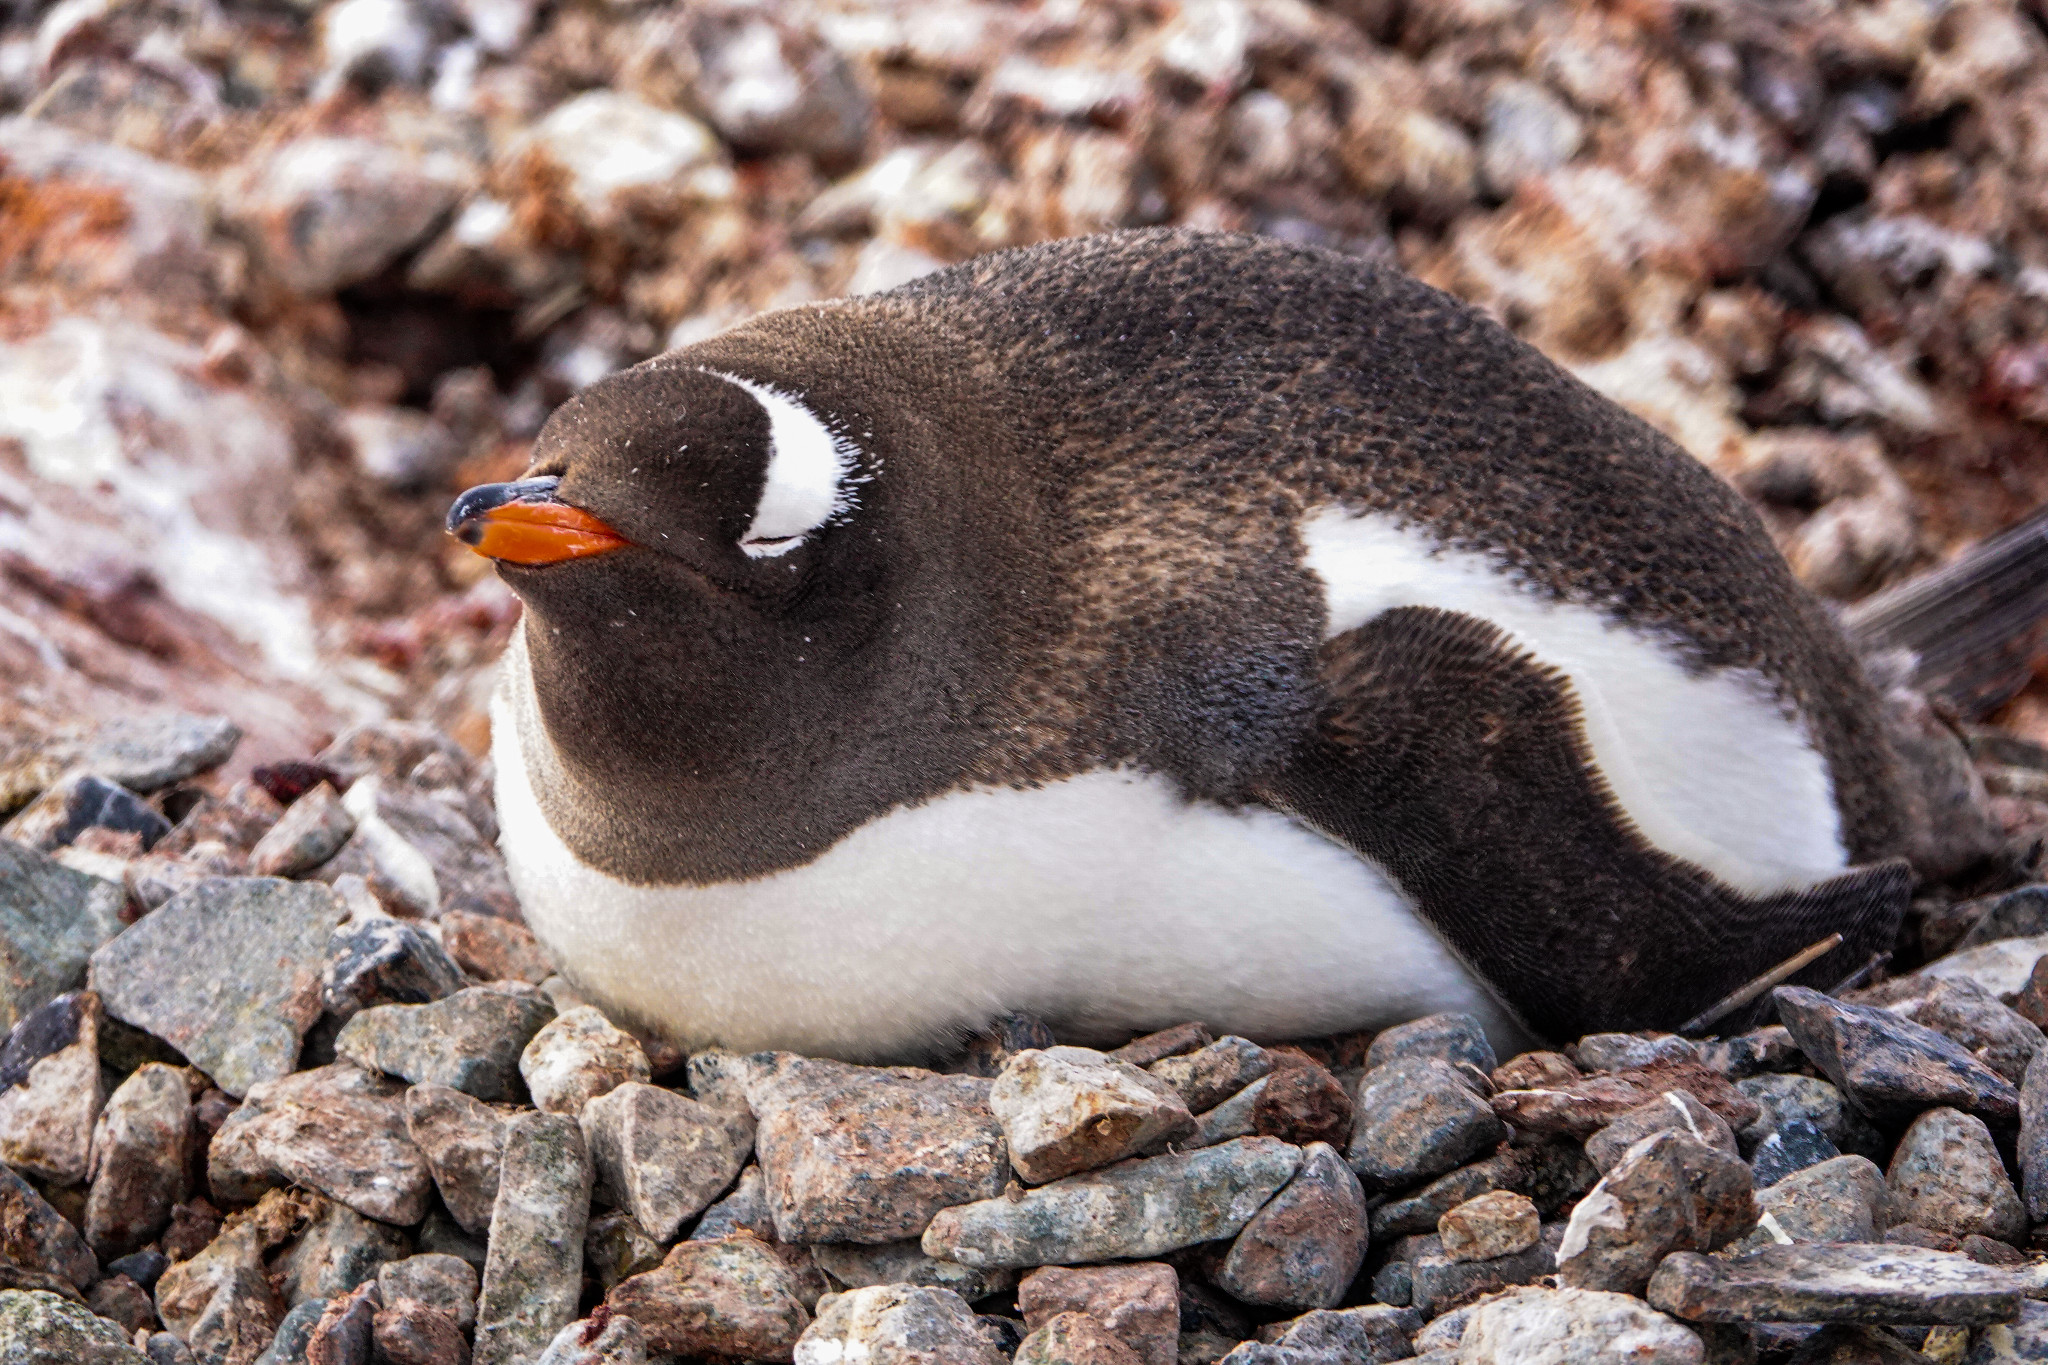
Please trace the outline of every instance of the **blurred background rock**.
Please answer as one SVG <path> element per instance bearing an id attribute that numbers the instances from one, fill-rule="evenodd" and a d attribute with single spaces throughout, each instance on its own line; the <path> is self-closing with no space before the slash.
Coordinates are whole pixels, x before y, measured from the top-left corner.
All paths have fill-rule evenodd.
<path id="1" fill-rule="evenodd" d="M 986 250 L 1118 227 L 1174 223 L 1245 229 L 1397 263 L 1490 312 L 1586 381 L 1660 427 L 1754 499 L 1799 574 L 1825 597 L 1851 603 L 2016 522 L 2048 498 L 2048 9 L 2038 0 L 1629 0 L 1573 4 L 1494 0 L 1052 0 L 1029 5 L 953 0 L 308 0 L 15 0 L 0 36 L 0 776 L 0 812 L 47 782 L 48 738 L 141 706 L 232 715 L 248 733 L 238 766 L 312 752 L 345 721 L 388 714 L 428 719 L 481 750 L 487 670 L 518 610 L 484 565 L 439 530 L 454 490 L 516 474 L 550 408 L 602 375 L 775 306 L 886 288 Z M 2003 721 L 2048 739 L 2048 688 L 2009 703 Z"/>

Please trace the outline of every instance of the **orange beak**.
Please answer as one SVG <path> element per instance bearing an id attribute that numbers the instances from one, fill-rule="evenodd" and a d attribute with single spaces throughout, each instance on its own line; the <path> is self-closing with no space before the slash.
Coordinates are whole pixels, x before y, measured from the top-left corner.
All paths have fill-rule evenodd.
<path id="1" fill-rule="evenodd" d="M 482 485 L 464 492 L 453 504 L 447 518 L 447 530 L 485 558 L 522 565 L 543 565 L 605 553 L 625 547 L 631 543 L 596 516 L 554 498 L 559 478 L 544 477 L 508 483 Z"/>

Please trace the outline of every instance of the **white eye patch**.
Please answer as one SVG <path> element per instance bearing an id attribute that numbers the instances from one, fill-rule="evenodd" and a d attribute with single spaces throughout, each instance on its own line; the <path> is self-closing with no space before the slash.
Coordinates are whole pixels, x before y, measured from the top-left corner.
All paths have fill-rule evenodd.
<path id="1" fill-rule="evenodd" d="M 769 458 L 760 502 L 739 547 L 750 558 L 782 556 L 802 544 L 809 534 L 856 506 L 855 449 L 794 398 L 772 388 L 733 375 L 707 369 L 703 371 L 743 389 L 759 403 L 769 419 Z"/>

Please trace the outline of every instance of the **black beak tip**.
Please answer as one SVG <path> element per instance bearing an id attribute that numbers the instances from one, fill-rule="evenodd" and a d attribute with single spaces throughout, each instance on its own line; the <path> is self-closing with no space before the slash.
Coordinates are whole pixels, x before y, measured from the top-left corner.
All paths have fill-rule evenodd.
<path id="1" fill-rule="evenodd" d="M 518 481 L 480 485 L 463 492 L 452 504 L 446 518 L 446 530 L 472 546 L 481 538 L 481 530 L 473 523 L 493 509 L 514 502 L 536 502 L 552 500 L 560 481 L 558 476 L 545 476 Z"/>

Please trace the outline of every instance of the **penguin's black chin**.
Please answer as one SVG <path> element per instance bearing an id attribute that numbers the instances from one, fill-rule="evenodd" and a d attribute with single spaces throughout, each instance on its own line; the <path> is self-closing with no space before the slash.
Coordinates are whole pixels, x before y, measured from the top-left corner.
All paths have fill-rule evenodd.
<path id="1" fill-rule="evenodd" d="M 539 566 L 604 554 L 632 543 L 599 518 L 556 497 L 560 478 L 549 476 L 505 483 L 480 485 L 464 492 L 453 502 L 447 517 L 447 530 L 478 554 L 504 565 Z"/>

